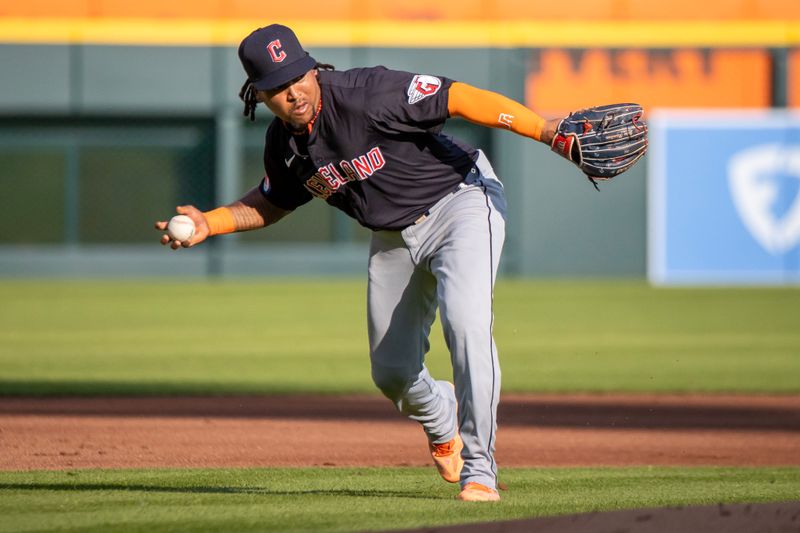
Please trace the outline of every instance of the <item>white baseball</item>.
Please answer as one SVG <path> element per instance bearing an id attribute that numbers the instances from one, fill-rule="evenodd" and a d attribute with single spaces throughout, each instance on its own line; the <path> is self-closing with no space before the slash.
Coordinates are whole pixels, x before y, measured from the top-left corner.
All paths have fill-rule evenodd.
<path id="1" fill-rule="evenodd" d="M 191 218 L 185 215 L 176 215 L 170 220 L 167 227 L 167 232 L 170 238 L 176 241 L 187 242 L 192 238 L 195 232 L 195 225 Z"/>

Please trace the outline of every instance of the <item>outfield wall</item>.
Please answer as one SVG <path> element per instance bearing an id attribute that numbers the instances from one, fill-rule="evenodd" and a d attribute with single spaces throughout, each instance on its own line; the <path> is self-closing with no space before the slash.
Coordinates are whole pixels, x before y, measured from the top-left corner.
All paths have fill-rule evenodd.
<path id="1" fill-rule="evenodd" d="M 73 262 L 83 254 L 61 253 L 66 248 L 94 254 L 103 247 L 127 244 L 152 257 L 152 261 L 137 261 L 137 273 L 166 272 L 152 221 L 168 216 L 176 204 L 192 202 L 203 208 L 234 199 L 260 180 L 263 130 L 269 119 L 266 112 L 259 113 L 259 125 L 251 126 L 241 116 L 241 106 L 236 97 L 242 79 L 235 48 L 11 45 L 0 47 L 0 58 L 16 72 L 0 91 L 0 191 L 5 205 L 0 215 L 0 272 L 6 274 L 81 272 L 82 268 Z M 506 184 L 511 202 L 505 271 L 524 274 L 644 274 L 644 170 L 641 166 L 599 193 L 568 163 L 551 155 L 543 147 L 504 131 L 483 129 L 453 120 L 446 130 L 485 149 Z M 313 55 L 340 68 L 378 64 L 448 76 L 524 100 L 529 50 L 427 49 L 418 50 L 314 48 Z M 270 230 L 221 239 L 224 260 L 207 261 L 226 274 L 244 272 L 226 251 L 235 247 L 238 254 L 263 255 L 272 242 L 302 249 L 299 260 L 278 273 L 308 271 L 308 256 L 316 249 L 319 273 L 329 273 L 327 264 L 340 262 L 338 243 L 366 246 L 368 232 L 317 200 Z M 113 272 L 129 273 L 131 264 L 123 253 L 118 269 L 112 260 L 90 261 Z M 365 256 L 359 253 L 351 265 L 360 270 Z"/>

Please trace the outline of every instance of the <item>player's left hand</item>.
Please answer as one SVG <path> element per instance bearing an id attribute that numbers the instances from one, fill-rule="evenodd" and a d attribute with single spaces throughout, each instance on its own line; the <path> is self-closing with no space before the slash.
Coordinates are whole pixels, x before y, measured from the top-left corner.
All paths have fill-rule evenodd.
<path id="1" fill-rule="evenodd" d="M 610 179 L 632 167 L 646 152 L 648 144 L 647 135 L 648 128 L 642 117 L 643 110 L 640 105 L 632 103 L 622 103 L 588 108 L 574 112 L 559 122 L 550 144 L 552 150 L 577 165 L 597 188 L 596 180 L 605 180 Z M 547 132 L 546 128 L 542 139 Z"/>

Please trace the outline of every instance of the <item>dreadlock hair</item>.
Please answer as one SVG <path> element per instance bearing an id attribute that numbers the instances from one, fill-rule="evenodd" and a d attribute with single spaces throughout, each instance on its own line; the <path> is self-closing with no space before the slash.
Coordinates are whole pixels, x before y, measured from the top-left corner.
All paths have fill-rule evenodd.
<path id="1" fill-rule="evenodd" d="M 247 78 L 239 91 L 239 98 L 243 101 L 244 105 L 243 116 L 249 117 L 251 121 L 255 121 L 255 112 L 258 102 L 256 96 L 256 90 L 249 78 Z M 317 62 L 314 67 L 315 69 L 320 70 L 335 71 L 335 67 L 329 64 Z"/>
<path id="2" fill-rule="evenodd" d="M 247 78 L 239 91 L 239 97 L 244 103 L 244 107 L 243 116 L 249 116 L 251 121 L 255 121 L 255 110 L 257 105 L 256 92 L 249 78 Z"/>

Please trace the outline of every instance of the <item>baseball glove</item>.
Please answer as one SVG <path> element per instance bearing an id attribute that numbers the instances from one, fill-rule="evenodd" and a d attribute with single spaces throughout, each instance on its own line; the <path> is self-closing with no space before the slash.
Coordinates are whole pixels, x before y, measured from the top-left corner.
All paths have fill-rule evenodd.
<path id="1" fill-rule="evenodd" d="M 632 103 L 623 103 L 588 108 L 574 112 L 560 121 L 551 145 L 552 150 L 577 165 L 597 189 L 597 181 L 610 179 L 632 167 L 645 153 L 648 145 L 647 136 L 647 125 L 641 118 L 643 110 L 640 105 Z"/>

